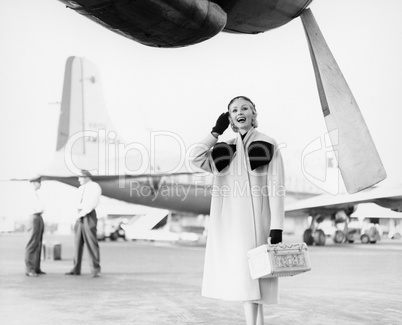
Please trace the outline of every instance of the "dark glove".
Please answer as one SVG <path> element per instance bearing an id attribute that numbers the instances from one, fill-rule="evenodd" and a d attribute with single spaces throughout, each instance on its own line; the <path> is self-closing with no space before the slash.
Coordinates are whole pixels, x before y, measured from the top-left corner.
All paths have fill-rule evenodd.
<path id="1" fill-rule="evenodd" d="M 222 113 L 219 117 L 216 122 L 216 125 L 213 127 L 211 132 L 215 132 L 219 134 L 220 135 L 222 135 L 229 125 L 229 112 L 225 112 L 227 113 Z"/>
<path id="2" fill-rule="evenodd" d="M 271 243 L 272 244 L 277 244 L 281 242 L 282 242 L 282 230 L 278 229 L 273 229 L 270 231 Z"/>

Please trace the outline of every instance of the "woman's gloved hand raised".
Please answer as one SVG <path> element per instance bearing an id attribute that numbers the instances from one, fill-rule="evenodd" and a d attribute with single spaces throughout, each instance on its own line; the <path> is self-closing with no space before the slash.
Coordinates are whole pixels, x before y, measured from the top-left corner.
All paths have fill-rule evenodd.
<path id="1" fill-rule="evenodd" d="M 216 125 L 213 127 L 211 132 L 215 132 L 220 135 L 222 135 L 229 125 L 229 112 L 225 112 L 227 113 L 222 113 L 218 118 L 216 122 Z"/>

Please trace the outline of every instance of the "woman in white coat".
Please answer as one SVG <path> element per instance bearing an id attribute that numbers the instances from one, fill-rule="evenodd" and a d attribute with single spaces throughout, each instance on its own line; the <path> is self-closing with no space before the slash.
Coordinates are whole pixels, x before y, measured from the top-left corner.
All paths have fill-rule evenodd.
<path id="1" fill-rule="evenodd" d="M 208 297 L 243 302 L 247 325 L 264 325 L 262 304 L 278 304 L 278 278 L 270 278 L 253 280 L 250 275 L 246 253 L 251 249 L 266 243 L 269 236 L 273 244 L 281 242 L 284 219 L 284 202 L 285 192 L 283 162 L 276 141 L 268 136 L 257 131 L 257 112 L 254 104 L 248 97 L 240 96 L 231 100 L 228 106 L 228 112 L 221 114 L 210 134 L 203 140 L 196 153 L 192 164 L 215 175 L 212 196 L 208 236 L 206 250 L 202 291 L 202 295 Z M 218 138 L 230 125 L 238 134 L 237 138 L 224 142 L 217 143 Z"/>

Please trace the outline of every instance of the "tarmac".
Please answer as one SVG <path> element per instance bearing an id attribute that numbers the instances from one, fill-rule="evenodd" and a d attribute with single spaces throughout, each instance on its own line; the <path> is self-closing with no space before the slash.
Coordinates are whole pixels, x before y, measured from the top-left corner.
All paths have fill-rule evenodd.
<path id="1" fill-rule="evenodd" d="M 63 274 L 71 269 L 73 256 L 73 237 L 45 234 L 44 240 L 49 243 L 61 243 L 61 260 L 46 259 L 42 264 L 42 269 L 48 274 L 33 278 L 24 275 L 24 251 L 27 239 L 26 234 L 0 234 L 0 323 L 5 325 L 22 324 L 60 324 L 170 324 L 223 324 L 228 325 L 245 324 L 241 302 L 229 302 L 205 298 L 200 296 L 205 247 L 201 245 L 184 245 L 139 241 L 100 242 L 102 274 L 100 278 L 91 278 L 87 256 L 85 251 L 81 276 L 68 276 Z M 309 246 L 312 270 L 304 274 L 280 279 L 280 305 L 264 306 L 265 324 L 285 325 L 308 324 L 352 324 L 402 324 L 402 240 L 383 239 L 380 243 L 365 245 L 360 243 L 336 245 L 330 243 L 323 247 Z M 295 242 L 301 239 L 285 237 L 285 242 Z"/>

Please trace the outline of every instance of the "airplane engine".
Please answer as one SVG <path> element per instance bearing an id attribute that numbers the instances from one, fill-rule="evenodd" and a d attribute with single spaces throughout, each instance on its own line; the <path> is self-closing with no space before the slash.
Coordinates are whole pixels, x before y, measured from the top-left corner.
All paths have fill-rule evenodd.
<path id="1" fill-rule="evenodd" d="M 180 47 L 195 44 L 206 40 L 218 34 L 224 27 L 226 23 L 226 13 L 216 4 L 207 0 L 175 0 L 153 1 L 139 0 L 135 1 L 127 0 L 111 0 L 107 1 L 103 0 L 77 0 L 73 1 L 65 0 L 60 0 L 70 8 L 111 30 L 128 38 L 148 46 L 169 48 L 174 47 Z"/>
<path id="2" fill-rule="evenodd" d="M 227 14 L 227 22 L 224 31 L 229 32 L 253 34 L 265 32 L 267 31 L 284 25 L 300 15 L 309 5 L 313 0 L 226 0 L 216 0 L 215 2 L 223 8 Z"/>

